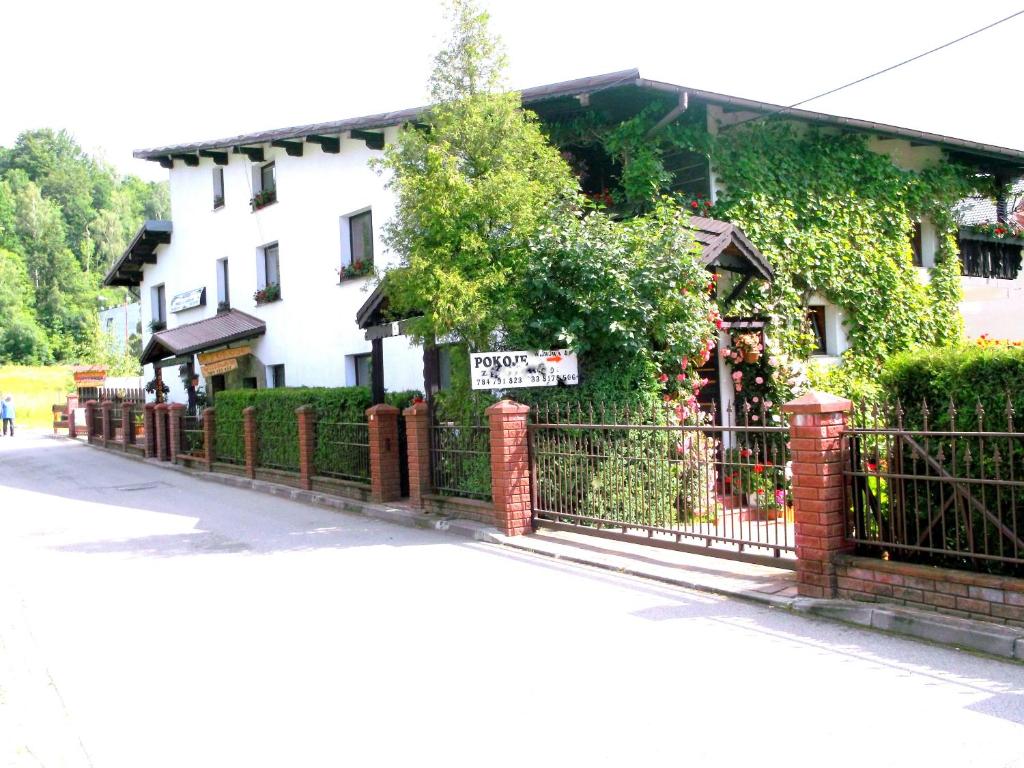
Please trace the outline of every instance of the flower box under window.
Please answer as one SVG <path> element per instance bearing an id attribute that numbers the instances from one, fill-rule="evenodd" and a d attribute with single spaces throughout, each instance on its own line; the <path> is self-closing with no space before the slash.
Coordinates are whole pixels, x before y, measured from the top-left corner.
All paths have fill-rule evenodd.
<path id="1" fill-rule="evenodd" d="M 254 300 L 257 305 L 261 305 L 271 303 L 281 299 L 280 285 L 274 283 L 257 290 L 254 294 Z"/>
<path id="2" fill-rule="evenodd" d="M 152 320 L 149 325 L 150 332 L 157 332 L 162 331 L 166 329 L 166 321 Z"/>
<path id="3" fill-rule="evenodd" d="M 373 273 L 373 265 L 371 261 L 357 260 L 351 264 L 344 266 L 338 270 L 340 282 L 370 275 Z"/>
<path id="4" fill-rule="evenodd" d="M 251 199 L 250 203 L 253 211 L 261 209 L 276 202 L 276 189 L 270 189 L 256 193 Z"/>

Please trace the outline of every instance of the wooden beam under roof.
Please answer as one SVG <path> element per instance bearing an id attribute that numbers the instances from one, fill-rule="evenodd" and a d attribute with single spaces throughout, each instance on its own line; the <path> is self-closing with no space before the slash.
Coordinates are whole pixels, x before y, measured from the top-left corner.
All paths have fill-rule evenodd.
<path id="1" fill-rule="evenodd" d="M 200 161 L 198 155 L 185 153 L 171 155 L 173 159 L 180 159 L 184 161 L 186 166 L 191 167 L 197 167 Z"/>
<path id="2" fill-rule="evenodd" d="M 310 135 L 305 138 L 306 142 L 320 145 L 321 150 L 326 153 L 336 154 L 340 153 L 340 139 L 336 137 L 332 137 L 320 135 Z"/>
<path id="3" fill-rule="evenodd" d="M 222 152 L 211 150 L 199 150 L 199 156 L 209 158 L 214 160 L 215 164 L 223 166 L 228 165 L 229 160 L 229 156 L 227 152 Z"/>
<path id="4" fill-rule="evenodd" d="M 352 139 L 358 140 L 362 140 L 369 149 L 378 150 L 382 150 L 386 144 L 383 132 L 378 132 L 359 130 L 352 130 L 348 133 Z"/>
<path id="5" fill-rule="evenodd" d="M 303 153 L 304 144 L 299 141 L 275 140 L 271 142 L 271 146 L 285 149 L 288 156 L 301 157 Z"/>
<path id="6" fill-rule="evenodd" d="M 170 156 L 164 156 L 160 157 L 158 161 L 161 167 L 169 169 L 172 169 L 174 165 L 174 159 Z"/>
<path id="7" fill-rule="evenodd" d="M 251 162 L 265 162 L 265 154 L 262 147 L 240 146 L 242 145 L 233 147 L 233 153 L 238 154 L 244 154 Z"/>

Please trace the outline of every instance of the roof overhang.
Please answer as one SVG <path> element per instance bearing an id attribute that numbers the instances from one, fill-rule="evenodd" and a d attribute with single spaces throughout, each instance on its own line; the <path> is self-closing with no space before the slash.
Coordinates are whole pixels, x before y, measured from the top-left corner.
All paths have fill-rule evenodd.
<path id="1" fill-rule="evenodd" d="M 151 337 L 140 357 L 142 364 L 155 363 L 167 357 L 188 355 L 225 346 L 231 343 L 261 336 L 266 332 L 265 323 L 260 319 L 236 310 L 229 310 L 209 318 L 155 333 Z"/>
<path id="2" fill-rule="evenodd" d="M 695 239 L 702 245 L 702 262 L 706 268 L 719 268 L 753 278 L 758 278 L 770 281 L 774 280 L 774 272 L 767 259 L 745 235 L 740 228 L 728 222 L 702 217 L 692 216 L 689 223 L 693 230 Z"/>
<path id="3" fill-rule="evenodd" d="M 1024 151 L 870 121 L 793 108 L 642 78 L 637 68 L 524 89 L 520 92 L 523 104 L 538 112 L 543 120 L 566 116 L 572 112 L 586 109 L 590 96 L 609 91 L 603 101 L 625 100 L 634 113 L 643 107 L 642 100 L 660 96 L 670 105 L 680 103 L 684 97 L 689 103 L 715 104 L 730 112 L 749 112 L 761 115 L 799 120 L 874 134 L 883 137 L 905 139 L 916 144 L 941 146 L 954 159 L 971 164 L 987 172 L 1005 177 L 1024 174 Z M 226 163 L 230 152 L 237 152 L 245 145 L 294 141 L 319 144 L 327 151 L 337 151 L 338 136 L 366 139 L 365 133 L 418 121 L 430 107 L 417 107 L 391 112 L 246 134 L 215 140 L 145 149 L 134 152 L 135 157 L 159 162 L 166 167 L 172 167 L 176 159 L 197 165 L 200 157 L 217 157 L 217 162 Z"/>
<path id="4" fill-rule="evenodd" d="M 165 220 L 146 220 L 124 252 L 111 268 L 102 281 L 105 286 L 139 286 L 142 280 L 143 265 L 156 263 L 156 248 L 160 245 L 170 243 L 172 234 L 172 222 Z"/>

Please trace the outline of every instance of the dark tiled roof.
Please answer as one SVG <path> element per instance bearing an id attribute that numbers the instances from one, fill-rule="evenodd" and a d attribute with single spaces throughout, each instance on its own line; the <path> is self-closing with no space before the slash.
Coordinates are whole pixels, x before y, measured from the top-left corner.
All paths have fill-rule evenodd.
<path id="1" fill-rule="evenodd" d="M 629 88 L 650 93 L 661 93 L 673 99 L 682 97 L 725 107 L 734 111 L 738 109 L 763 114 L 784 114 L 788 117 L 882 135 L 904 138 L 928 144 L 940 145 L 952 151 L 980 160 L 987 159 L 1001 166 L 1008 165 L 1016 172 L 1024 168 L 1024 151 L 874 122 L 781 106 L 642 78 L 637 68 L 525 89 L 520 92 L 524 104 L 534 106 L 550 100 L 583 96 L 615 88 Z M 138 150 L 134 153 L 135 157 L 152 160 L 168 158 L 173 155 L 262 143 L 278 140 L 297 139 L 313 135 L 337 135 L 345 131 L 378 129 L 415 120 L 427 110 L 426 106 L 335 121 L 276 129 L 213 140 Z"/>
<path id="2" fill-rule="evenodd" d="M 775 275 L 765 256 L 755 247 L 738 227 L 728 222 L 704 217 L 694 216 L 689 219 L 694 233 L 695 240 L 703 246 L 702 260 L 705 266 L 718 266 L 733 271 L 750 274 L 771 281 Z"/>
<path id="3" fill-rule="evenodd" d="M 153 334 L 141 357 L 142 364 L 158 361 L 166 357 L 193 353 L 209 349 L 237 341 L 256 337 L 265 334 L 266 326 L 262 320 L 237 310 L 229 310 L 212 317 L 159 332 Z"/>
<path id="4" fill-rule="evenodd" d="M 138 286 L 141 281 L 143 263 L 155 261 L 155 252 L 157 245 L 170 243 L 173 228 L 170 220 L 147 220 L 142 225 L 126 249 L 104 277 L 103 284 L 109 286 Z"/>
<path id="5" fill-rule="evenodd" d="M 955 212 L 958 221 L 961 225 L 966 226 L 995 223 L 997 218 L 995 201 L 988 198 L 976 198 L 963 199 L 958 205 Z M 1012 197 L 1020 201 L 1016 210 L 1019 217 L 1024 211 L 1024 182 L 1012 187 Z"/>

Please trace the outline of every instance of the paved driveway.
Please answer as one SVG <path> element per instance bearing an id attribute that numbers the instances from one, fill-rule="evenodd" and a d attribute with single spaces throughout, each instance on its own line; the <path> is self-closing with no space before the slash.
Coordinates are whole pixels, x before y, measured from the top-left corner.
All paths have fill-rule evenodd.
<path id="1" fill-rule="evenodd" d="M 1024 766 L 1024 667 L 504 550 L 430 531 L 403 528 L 207 482 L 79 445 L 27 435 L 0 440 L 0 765 L 128 767 L 394 765 L 499 766 Z"/>

